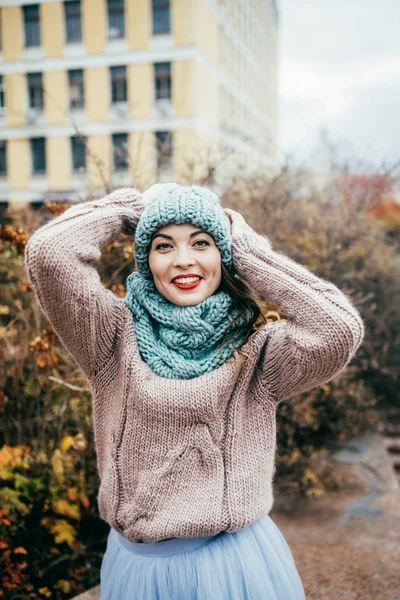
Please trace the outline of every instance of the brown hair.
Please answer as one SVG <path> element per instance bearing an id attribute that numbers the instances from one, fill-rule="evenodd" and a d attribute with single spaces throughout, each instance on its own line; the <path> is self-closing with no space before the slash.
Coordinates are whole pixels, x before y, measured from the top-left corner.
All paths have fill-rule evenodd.
<path id="1" fill-rule="evenodd" d="M 221 264 L 222 272 L 220 289 L 227 292 L 232 296 L 234 305 L 242 314 L 247 312 L 249 315 L 249 320 L 247 334 L 245 337 L 245 341 L 238 350 L 238 358 L 235 356 L 235 366 L 240 370 L 246 359 L 251 356 L 252 347 L 250 342 L 250 355 L 246 354 L 242 349 L 243 345 L 250 341 L 260 328 L 268 323 L 283 320 L 284 316 L 277 306 L 266 299 L 262 298 L 253 291 L 247 281 L 237 274 L 234 276 L 228 271 L 224 264 Z M 221 349 L 229 339 L 229 331 L 235 320 L 228 325 Z"/>

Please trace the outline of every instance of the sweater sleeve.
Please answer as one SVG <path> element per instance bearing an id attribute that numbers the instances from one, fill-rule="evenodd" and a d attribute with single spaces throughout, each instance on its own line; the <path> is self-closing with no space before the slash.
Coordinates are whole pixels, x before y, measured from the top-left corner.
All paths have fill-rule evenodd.
<path id="1" fill-rule="evenodd" d="M 272 390 L 275 398 L 278 402 L 321 385 L 329 381 L 348 364 L 363 341 L 364 333 L 364 325 L 360 315 L 347 296 L 332 283 L 316 276 L 309 270 L 283 254 L 272 249 L 270 241 L 249 228 L 248 232 L 235 235 L 232 240 L 234 265 L 239 274 L 243 276 L 258 294 L 279 306 L 287 320 L 265 326 L 271 328 L 271 334 L 262 355 L 261 376 L 262 386 Z"/>
<path id="2" fill-rule="evenodd" d="M 102 247 L 120 233 L 133 234 L 144 206 L 141 194 L 133 188 L 121 188 L 100 200 L 86 202 L 72 206 L 61 215 L 38 229 L 29 239 L 25 251 L 25 266 L 40 306 L 63 344 L 73 356 L 88 378 L 93 375 L 106 364 L 115 348 L 124 308 L 123 301 L 102 285 L 99 275 L 92 263 L 100 258 Z"/>

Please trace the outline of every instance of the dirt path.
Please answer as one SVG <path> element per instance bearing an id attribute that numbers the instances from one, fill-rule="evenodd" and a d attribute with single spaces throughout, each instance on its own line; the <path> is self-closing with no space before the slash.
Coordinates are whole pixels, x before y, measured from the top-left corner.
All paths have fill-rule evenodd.
<path id="1" fill-rule="evenodd" d="M 284 501 L 280 499 L 271 515 L 288 541 L 304 585 L 307 600 L 400 600 L 400 492 L 394 472 L 387 457 L 382 439 L 378 436 L 371 436 L 353 443 L 352 449 L 341 451 L 338 456 L 357 478 L 359 489 L 336 495 L 329 495 L 317 500 L 299 501 Z"/>

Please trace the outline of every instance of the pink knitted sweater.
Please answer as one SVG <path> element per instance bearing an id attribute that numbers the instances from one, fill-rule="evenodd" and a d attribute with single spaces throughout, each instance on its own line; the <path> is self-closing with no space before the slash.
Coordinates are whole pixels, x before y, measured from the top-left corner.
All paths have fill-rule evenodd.
<path id="1" fill-rule="evenodd" d="M 25 264 L 41 307 L 60 338 L 87 376 L 93 394 L 93 421 L 100 483 L 98 502 L 101 516 L 108 524 L 133 541 L 152 542 L 167 538 L 204 536 L 243 528 L 270 511 L 273 502 L 272 485 L 276 436 L 275 413 L 279 402 L 327 382 L 347 365 L 362 342 L 364 331 L 361 317 L 348 298 L 335 285 L 316 276 L 306 268 L 273 249 L 267 238 L 253 232 L 233 236 L 234 266 L 257 292 L 279 306 L 288 319 L 262 327 L 253 338 L 252 350 L 245 344 L 249 357 L 238 375 L 232 358 L 214 371 L 189 380 L 165 379 L 155 374 L 139 355 L 132 315 L 123 300 L 104 288 L 92 263 L 100 258 L 101 248 L 121 232 L 133 234 L 144 205 L 140 193 L 125 187 L 100 200 L 75 205 L 34 233 L 26 247 Z"/>

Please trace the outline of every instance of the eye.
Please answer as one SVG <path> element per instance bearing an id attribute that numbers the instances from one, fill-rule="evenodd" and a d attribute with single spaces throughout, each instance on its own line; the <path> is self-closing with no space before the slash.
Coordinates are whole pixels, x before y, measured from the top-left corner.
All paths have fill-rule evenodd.
<path id="1" fill-rule="evenodd" d="M 164 250 L 169 248 L 170 246 L 171 248 L 170 244 L 166 243 L 159 243 L 155 248 L 155 250 Z"/>
<path id="2" fill-rule="evenodd" d="M 156 245 L 154 249 L 157 251 L 165 251 L 171 248 L 171 244 L 167 243 L 168 242 L 164 242 Z M 193 245 L 198 247 L 199 248 L 205 248 L 211 245 L 210 244 L 207 240 L 196 240 L 193 244 Z"/>

